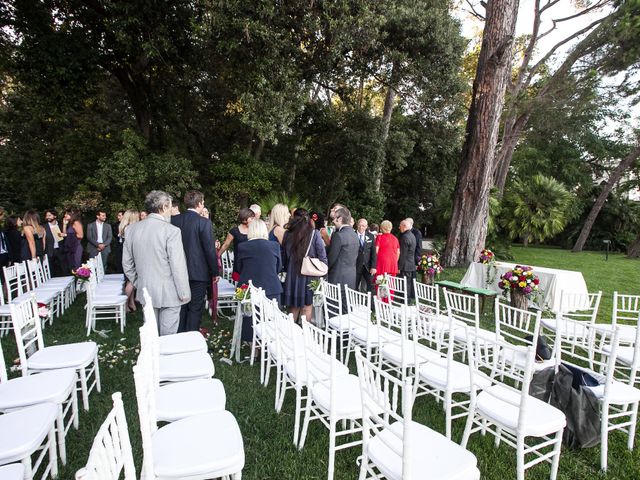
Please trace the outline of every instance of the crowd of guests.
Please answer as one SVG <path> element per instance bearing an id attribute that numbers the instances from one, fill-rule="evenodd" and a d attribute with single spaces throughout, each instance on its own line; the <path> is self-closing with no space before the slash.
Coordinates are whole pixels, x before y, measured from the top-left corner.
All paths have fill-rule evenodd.
<path id="1" fill-rule="evenodd" d="M 400 222 L 398 238 L 392 234 L 393 225 L 388 220 L 370 226 L 364 217 L 355 222 L 349 209 L 341 204 L 334 205 L 326 222 L 321 212 L 277 204 L 267 214 L 265 223 L 259 205 L 252 205 L 239 211 L 236 225 L 227 234 L 223 244 L 217 241 L 202 192 L 193 190 L 186 193 L 183 200 L 185 211 L 167 192 L 153 191 L 145 198 L 144 211 L 129 210 L 117 212 L 117 223 L 107 224 L 107 211 L 96 211 L 95 220 L 84 228 L 79 210 L 72 208 L 66 210 L 61 217 L 52 209 L 43 211 L 43 222 L 38 212 L 29 209 L 23 217 L 7 216 L 0 208 L 0 221 L 5 226 L 0 232 L 0 253 L 1 267 L 48 254 L 54 275 L 67 275 L 82 264 L 83 257 L 92 257 L 100 253 L 106 270 L 110 257 L 114 270 L 125 273 L 129 312 L 136 310 L 136 300 L 142 304 L 142 288 L 146 287 L 152 298 L 161 334 L 199 330 L 206 297 L 215 299 L 221 272 L 221 256 L 231 248 L 234 253 L 232 280 L 240 284 L 253 283 L 290 312 L 297 322 L 303 315 L 311 320 L 313 293 L 308 285 L 315 277 L 302 272 L 305 258 L 324 264 L 328 281 L 365 292 L 374 290 L 377 275 L 403 275 L 411 286 L 421 254 L 422 237 L 410 217 Z M 249 340 L 252 335 L 250 322 L 245 323 L 242 339 Z"/>

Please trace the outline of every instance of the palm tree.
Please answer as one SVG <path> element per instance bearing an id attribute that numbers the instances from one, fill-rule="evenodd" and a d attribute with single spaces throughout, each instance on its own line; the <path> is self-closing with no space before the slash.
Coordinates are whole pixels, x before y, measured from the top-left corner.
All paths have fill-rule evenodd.
<path id="1" fill-rule="evenodd" d="M 533 240 L 542 241 L 559 233 L 563 230 L 571 217 L 570 210 L 575 197 L 562 184 L 553 178 L 538 174 L 527 180 L 518 179 L 512 182 L 504 198 L 502 211 L 503 223 L 506 228 L 511 239 L 521 238 L 525 247 Z"/>

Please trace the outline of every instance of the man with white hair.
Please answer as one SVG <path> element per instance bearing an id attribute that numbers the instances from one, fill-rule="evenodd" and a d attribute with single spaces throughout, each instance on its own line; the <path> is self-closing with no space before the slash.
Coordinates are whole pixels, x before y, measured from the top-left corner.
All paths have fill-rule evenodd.
<path id="1" fill-rule="evenodd" d="M 418 264 L 421 258 L 422 254 L 422 236 L 421 231 L 414 227 L 414 223 L 413 218 L 409 217 L 404 220 L 408 222 L 408 227 L 416 239 L 415 260 L 416 265 Z"/>
<path id="2" fill-rule="evenodd" d="M 176 334 L 178 330 L 181 306 L 189 302 L 191 295 L 186 261 L 182 242 L 180 229 L 170 224 L 172 197 L 164 191 L 151 191 L 145 199 L 144 205 L 148 215 L 145 220 L 129 225 L 123 247 L 123 269 L 126 276 L 137 290 L 136 300 L 144 305 L 143 288 L 147 289 L 151 297 L 158 325 L 160 335 Z"/>
<path id="3" fill-rule="evenodd" d="M 400 249 L 400 256 L 398 262 L 399 275 L 405 278 L 407 282 L 407 294 L 409 299 L 414 298 L 413 285 L 413 281 L 416 277 L 416 263 L 414 260 L 416 245 L 416 240 L 410 229 L 407 220 L 403 220 L 400 224 L 399 229 L 401 233 L 399 237 Z"/>

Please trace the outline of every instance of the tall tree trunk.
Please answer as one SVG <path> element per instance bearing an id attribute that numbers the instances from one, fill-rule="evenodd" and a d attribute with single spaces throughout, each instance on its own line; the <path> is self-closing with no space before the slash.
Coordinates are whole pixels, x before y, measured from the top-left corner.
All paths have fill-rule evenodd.
<path id="1" fill-rule="evenodd" d="M 640 139 L 631 151 L 618 165 L 611 174 L 594 204 L 586 219 L 579 236 L 572 250 L 574 252 L 580 252 L 584 247 L 594 223 L 606 200 L 609 194 L 615 185 L 620 179 L 625 172 L 635 161 L 640 155 Z"/>
<path id="2" fill-rule="evenodd" d="M 530 111 L 517 117 L 511 115 L 505 121 L 501 143 L 495 156 L 493 176 L 493 181 L 499 197 L 503 195 L 511 161 L 515 150 L 523 130 L 527 123 L 530 116 Z"/>
<path id="3" fill-rule="evenodd" d="M 443 261 L 447 266 L 462 266 L 472 262 L 484 246 L 487 231 L 489 194 L 492 183 L 493 162 L 498 135 L 499 124 L 504 104 L 506 87 L 511 65 L 513 37 L 516 23 L 519 0 L 488 0 L 486 10 L 486 20 L 473 90 L 472 102 L 466 126 L 466 136 L 456 183 L 452 213 Z"/>
<path id="4" fill-rule="evenodd" d="M 396 81 L 397 73 L 398 72 L 395 63 L 392 67 L 389 86 L 388 86 L 383 109 L 381 138 L 383 147 L 385 145 L 388 138 L 391 120 L 395 104 L 397 93 L 394 86 Z M 373 170 L 374 176 L 374 185 L 375 191 L 380 191 L 381 185 L 382 174 L 385 157 L 384 155 L 380 155 Z"/>
<path id="5" fill-rule="evenodd" d="M 128 98 L 136 119 L 137 126 L 139 131 L 148 142 L 151 138 L 151 121 L 152 117 L 150 107 L 148 95 L 144 87 L 145 81 L 141 75 L 135 75 L 127 68 L 115 68 L 111 71 L 117 79 L 124 90 Z"/>
<path id="6" fill-rule="evenodd" d="M 628 248 L 627 252 L 627 256 L 631 258 L 636 258 L 640 257 L 640 232 L 637 237 Z"/>

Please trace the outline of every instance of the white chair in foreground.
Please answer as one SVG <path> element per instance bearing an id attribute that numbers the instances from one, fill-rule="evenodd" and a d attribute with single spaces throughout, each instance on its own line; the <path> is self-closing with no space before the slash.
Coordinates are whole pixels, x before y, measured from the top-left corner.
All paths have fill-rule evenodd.
<path id="1" fill-rule="evenodd" d="M 619 430 L 627 433 L 627 446 L 629 450 L 633 450 L 640 399 L 640 390 L 624 382 L 616 380 L 614 376 L 619 344 L 619 328 L 611 332 L 599 329 L 592 325 L 586 325 L 586 336 L 584 340 L 575 337 L 572 329 L 566 334 L 560 330 L 556 333 L 562 336 L 560 343 L 562 362 L 571 365 L 589 373 L 599 381 L 599 385 L 594 387 L 584 387 L 590 389 L 600 402 L 601 433 L 601 469 L 606 472 L 608 463 L 608 435 L 610 431 Z"/>
<path id="2" fill-rule="evenodd" d="M 30 375 L 8 380 L 3 352 L 0 345 L 0 413 L 7 413 L 42 403 L 54 403 L 58 408 L 56 427 L 61 463 L 66 464 L 66 446 L 65 437 L 72 424 L 77 431 L 79 423 L 76 386 L 77 382 L 77 376 L 74 369 L 64 369 L 45 372 L 35 375 Z M 69 419 L 65 425 L 65 418 Z"/>
<path id="3" fill-rule="evenodd" d="M 0 338 L 8 333 L 6 332 L 12 331 L 11 313 L 9 305 L 5 302 L 3 288 L 0 288 Z"/>
<path id="4" fill-rule="evenodd" d="M 477 294 L 473 295 L 468 295 L 449 291 L 445 288 L 443 288 L 448 317 L 453 319 L 455 327 L 466 326 L 470 328 L 456 328 L 454 334 L 454 342 L 456 346 L 456 353 L 461 352 L 465 352 L 467 348 L 467 341 L 466 334 L 471 335 L 475 342 L 476 337 L 481 341 L 487 340 L 492 341 L 495 339 L 495 332 L 480 327 L 480 320 L 479 297 Z"/>
<path id="5" fill-rule="evenodd" d="M 221 477 L 230 477 L 234 480 L 240 480 L 245 461 L 244 449 L 242 436 L 236 420 L 232 414 L 226 410 L 188 417 L 158 428 L 157 423 L 153 376 L 147 374 L 137 366 L 134 366 L 134 377 L 144 456 L 141 476 L 147 480 L 158 479 L 213 479 Z M 141 357 L 150 353 L 141 351 Z"/>
<path id="6" fill-rule="evenodd" d="M 108 290 L 103 290 L 99 289 L 95 274 L 90 276 L 86 290 L 87 294 L 86 315 L 85 323 L 87 330 L 87 336 L 96 329 L 96 322 L 99 320 L 115 321 L 115 323 L 120 325 L 120 332 L 124 334 L 124 329 L 126 325 L 126 312 L 127 296 L 122 294 L 121 288 L 116 288 Z"/>
<path id="7" fill-rule="evenodd" d="M 37 472 L 42 468 L 42 473 L 39 478 L 43 480 L 49 477 L 56 478 L 58 473 L 55 426 L 58 415 L 58 406 L 52 403 L 43 403 L 0 416 L 0 465 L 20 462 L 24 468 L 23 480 L 29 480 L 34 479 Z M 48 456 L 48 463 L 44 463 L 45 456 Z M 32 459 L 33 454 L 37 454 L 35 460 Z M 11 472 L 8 468 L 4 472 Z"/>
<path id="8" fill-rule="evenodd" d="M 52 277 L 50 264 L 48 256 L 45 254 L 41 262 L 39 262 L 40 268 L 40 272 L 42 276 L 42 281 L 48 284 L 65 286 L 65 308 L 71 305 L 71 304 L 75 299 L 77 294 L 75 286 L 76 286 L 76 278 L 70 275 L 59 277 Z"/>
<path id="9" fill-rule="evenodd" d="M 345 293 L 349 315 L 348 342 L 345 364 L 348 365 L 351 352 L 357 347 L 363 348 L 366 353 L 367 358 L 371 359 L 378 346 L 378 331 L 377 326 L 371 321 L 372 313 L 371 292 L 363 293 L 345 286 Z"/>
<path id="10" fill-rule="evenodd" d="M 356 360 L 362 398 L 363 434 L 363 452 L 360 462 L 361 467 L 359 479 L 370 478 L 396 480 L 413 480 L 427 477 L 437 479 L 476 480 L 480 478 L 480 473 L 476 467 L 477 461 L 473 454 L 425 425 L 412 421 L 413 396 L 411 379 L 407 378 L 404 382 L 384 371 L 364 358 L 360 352 L 356 350 Z"/>
<path id="11" fill-rule="evenodd" d="M 613 299 L 612 321 L 610 325 L 604 324 L 596 324 L 597 329 L 606 329 L 610 331 L 619 326 L 619 339 L 620 345 L 632 345 L 635 341 L 638 328 L 638 318 L 640 318 L 640 295 L 621 294 L 614 290 Z"/>
<path id="12" fill-rule="evenodd" d="M 119 480 L 124 469 L 124 480 L 136 480 L 136 474 L 126 418 L 121 393 L 117 392 L 112 395 L 113 407 L 95 436 L 86 466 L 76 472 L 75 480 Z"/>
<path id="13" fill-rule="evenodd" d="M 306 438 L 309 422 L 317 418 L 329 429 L 329 443 L 328 480 L 332 480 L 334 476 L 334 468 L 336 451 L 356 446 L 362 444 L 361 439 L 349 441 L 336 446 L 338 438 L 362 433 L 362 407 L 359 381 L 357 376 L 350 374 L 342 369 L 343 365 L 337 362 L 336 331 L 328 332 L 312 325 L 305 321 L 302 325 L 304 341 L 304 351 L 307 375 L 307 384 L 308 392 L 303 426 L 298 448 L 303 449 Z M 342 428 L 337 427 L 342 420 Z"/>
<path id="14" fill-rule="evenodd" d="M 201 333 L 194 331 L 177 333 L 172 335 L 167 335 L 159 336 L 157 323 L 153 307 L 152 300 L 146 288 L 143 288 L 144 307 L 143 308 L 145 322 L 152 321 L 153 333 L 155 337 L 158 337 L 159 347 L 159 354 L 162 356 L 179 354 L 193 352 L 206 352 L 208 349 L 206 341 Z"/>
<path id="15" fill-rule="evenodd" d="M 98 347 L 95 342 L 90 341 L 78 343 L 64 344 L 45 347 L 35 298 L 32 297 L 17 304 L 10 304 L 15 336 L 19 354 L 21 370 L 23 376 L 41 372 L 70 368 L 74 369 L 78 374 L 84 409 L 89 411 L 89 395 L 94 388 L 99 392 L 101 391 L 98 357 Z M 93 374 L 93 383 L 89 382 Z"/>
<path id="16" fill-rule="evenodd" d="M 492 433 L 496 438 L 496 446 L 502 441 L 516 449 L 517 471 L 516 476 L 517 480 L 524 480 L 526 469 L 543 461 L 551 462 L 551 480 L 556 478 L 560 458 L 562 437 L 566 421 L 564 413 L 551 405 L 529 395 L 529 386 L 532 375 L 535 356 L 535 347 L 529 346 L 524 348 L 499 339 L 479 341 L 472 339 L 469 333 L 468 340 L 469 369 L 473 385 L 478 384 L 477 377 L 491 378 L 491 386 L 485 387 L 478 395 L 475 389 L 471 389 L 471 399 L 467 421 L 461 445 L 465 448 L 471 434 L 478 431 Z M 504 382 L 504 378 L 520 387 L 516 388 Z M 527 444 L 527 438 L 535 438 L 534 442 Z M 539 325 L 532 334 L 537 338 Z M 508 368 L 515 364 L 519 368 Z M 534 457 L 527 462 L 527 456 Z"/>
<path id="17" fill-rule="evenodd" d="M 560 310 L 556 313 L 555 317 L 549 318 L 542 318 L 542 323 L 543 327 L 552 332 L 557 333 L 560 329 L 563 333 L 563 338 L 571 338 L 582 339 L 586 337 L 588 332 L 587 325 L 595 325 L 596 318 L 598 313 L 602 292 L 592 293 L 578 293 L 562 290 L 560 300 Z"/>

